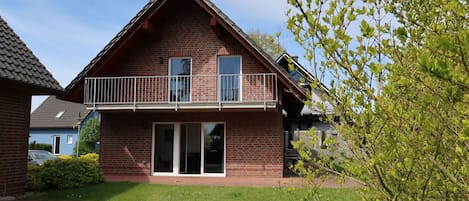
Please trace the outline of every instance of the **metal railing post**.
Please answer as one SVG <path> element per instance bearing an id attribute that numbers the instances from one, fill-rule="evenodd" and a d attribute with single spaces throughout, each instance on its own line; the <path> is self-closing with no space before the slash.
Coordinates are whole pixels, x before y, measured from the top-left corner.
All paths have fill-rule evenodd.
<path id="1" fill-rule="evenodd" d="M 263 94 L 264 108 L 264 112 L 266 109 L 266 74 L 263 74 Z"/>
<path id="2" fill-rule="evenodd" d="M 178 98 L 179 94 L 178 89 L 179 91 L 179 85 L 178 87 L 179 83 L 179 76 L 176 76 L 176 89 L 175 104 L 175 111 L 179 110 L 178 109 Z"/>
<path id="3" fill-rule="evenodd" d="M 96 84 L 97 80 L 95 77 L 93 80 L 93 112 L 95 112 L 96 108 Z"/>
<path id="4" fill-rule="evenodd" d="M 279 90 L 277 84 L 277 74 L 275 74 L 274 73 L 273 78 L 275 82 L 275 86 L 274 91 L 275 89 L 275 101 L 278 102 L 278 94 Z"/>
<path id="5" fill-rule="evenodd" d="M 134 91 L 133 96 L 134 96 L 133 99 L 134 100 L 133 103 L 133 110 L 135 113 L 136 109 L 136 97 L 137 99 L 136 94 L 137 96 L 136 92 L 137 86 L 136 88 L 137 84 L 137 79 L 138 78 L 134 77 L 134 89 L 133 93 Z"/>
<path id="6" fill-rule="evenodd" d="M 222 76 L 221 74 L 217 76 L 217 97 L 219 109 L 220 112 L 221 110 L 221 103 L 222 99 L 221 84 Z"/>

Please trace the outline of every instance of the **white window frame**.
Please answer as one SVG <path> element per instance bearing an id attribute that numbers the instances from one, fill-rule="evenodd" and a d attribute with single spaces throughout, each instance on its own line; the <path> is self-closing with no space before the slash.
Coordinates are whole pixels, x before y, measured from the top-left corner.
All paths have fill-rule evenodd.
<path id="1" fill-rule="evenodd" d="M 239 69 L 240 67 L 239 80 L 240 85 L 239 94 L 239 100 L 237 101 L 228 101 L 231 102 L 238 103 L 243 101 L 243 70 L 242 66 L 243 62 L 242 55 L 224 55 L 222 56 L 218 56 L 217 61 L 217 87 L 218 92 L 217 90 L 218 97 L 217 98 L 219 102 L 224 102 L 226 101 L 222 101 L 220 96 L 221 94 L 221 90 L 220 75 L 220 63 L 221 65 L 220 59 L 223 58 L 239 58 L 240 60 L 240 64 Z"/>
<path id="2" fill-rule="evenodd" d="M 71 135 L 67 135 L 67 144 L 73 144 L 73 136 Z"/>
<path id="3" fill-rule="evenodd" d="M 152 122 L 152 149 L 151 158 L 152 156 L 151 163 L 151 176 L 173 176 L 196 177 L 201 177 L 199 176 L 208 177 L 226 177 L 226 134 L 227 136 L 226 129 L 226 122 Z M 180 156 L 180 145 L 181 131 L 180 133 L 181 124 L 187 124 L 194 123 L 201 124 L 201 130 L 200 134 L 201 140 L 201 148 L 200 155 L 201 153 L 200 162 L 200 174 L 179 174 Z M 223 173 L 205 173 L 204 170 L 204 136 L 203 129 L 205 124 L 223 124 L 224 128 L 223 161 Z M 170 124 L 174 125 L 173 152 L 173 172 L 155 172 L 154 170 L 155 160 L 154 162 L 155 146 L 155 125 L 166 125 Z"/>
<path id="4" fill-rule="evenodd" d="M 192 89 L 193 85 L 192 72 L 193 68 L 192 70 L 193 64 L 192 57 L 170 57 L 168 61 L 168 103 L 191 103 L 192 101 Z M 181 102 L 177 101 L 171 101 L 171 95 L 170 90 L 171 92 L 171 83 L 170 83 L 172 75 L 171 74 L 171 70 L 172 66 L 171 65 L 171 60 L 174 59 L 189 59 L 190 61 L 190 76 L 189 74 L 190 82 L 190 86 L 189 101 L 185 101 Z"/>

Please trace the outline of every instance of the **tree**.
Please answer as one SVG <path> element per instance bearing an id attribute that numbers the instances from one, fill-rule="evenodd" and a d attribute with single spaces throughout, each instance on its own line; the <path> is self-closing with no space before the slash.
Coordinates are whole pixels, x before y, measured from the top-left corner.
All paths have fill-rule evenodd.
<path id="1" fill-rule="evenodd" d="M 269 55 L 274 59 L 277 59 L 285 49 L 279 42 L 278 37 L 279 37 L 278 33 L 275 37 L 268 34 L 262 33 L 258 30 L 249 30 L 247 33 L 250 39 L 251 39 L 261 48 Z"/>
<path id="2" fill-rule="evenodd" d="M 292 7 L 288 12 L 288 28 L 295 36 L 295 40 L 305 48 L 305 56 L 320 73 L 330 72 L 332 76 L 329 93 L 322 94 L 323 99 L 335 104 L 335 115 L 326 115 L 324 120 L 332 123 L 347 143 L 342 162 L 345 168 L 344 176 L 353 176 L 363 181 L 365 199 L 382 200 L 469 200 L 469 47 L 469 6 L 467 1 L 447 0 L 426 1 L 384 0 L 359 1 L 353 0 L 287 0 Z M 315 159 L 310 157 L 302 141 L 295 144 L 304 160 L 294 168 L 308 178 L 313 178 L 319 172 L 317 167 L 326 168 L 331 167 L 331 162 L 325 158 Z M 309 168 L 305 163 L 315 163 L 315 168 Z M 334 118 L 339 118 L 340 122 L 333 122 Z M 312 87 L 319 86 L 319 80 Z"/>
<path id="3" fill-rule="evenodd" d="M 78 148 L 79 150 L 78 155 L 80 155 L 93 152 L 97 152 L 96 148 L 96 144 L 99 140 L 100 136 L 100 120 L 97 118 L 92 118 L 94 119 L 90 119 L 81 127 L 80 131 L 80 135 L 78 144 Z M 77 147 L 76 145 L 74 148 L 74 152 L 76 153 Z"/>

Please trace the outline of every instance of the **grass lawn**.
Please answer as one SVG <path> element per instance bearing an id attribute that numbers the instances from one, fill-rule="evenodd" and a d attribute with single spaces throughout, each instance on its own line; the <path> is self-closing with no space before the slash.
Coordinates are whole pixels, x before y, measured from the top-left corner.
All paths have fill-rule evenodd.
<path id="1" fill-rule="evenodd" d="M 281 188 L 231 187 L 194 186 L 166 185 L 140 183 L 136 183 L 120 182 L 118 183 L 106 183 L 83 188 L 74 189 L 50 192 L 44 195 L 26 198 L 26 200 L 51 201 L 73 201 L 77 200 L 84 201 L 103 201 L 101 200 L 129 201 L 133 200 L 138 201 L 154 200 L 171 201 L 187 200 L 196 201 L 232 201 L 230 200 L 266 201 L 270 200 L 281 201 L 300 200 L 307 195 L 307 189 Z M 321 200 L 341 201 L 342 200 L 359 200 L 359 194 L 357 189 L 320 189 Z"/>

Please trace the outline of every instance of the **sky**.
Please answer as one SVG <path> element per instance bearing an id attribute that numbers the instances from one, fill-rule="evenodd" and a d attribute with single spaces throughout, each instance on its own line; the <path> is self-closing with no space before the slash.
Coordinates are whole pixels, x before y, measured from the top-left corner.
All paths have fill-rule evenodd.
<path id="1" fill-rule="evenodd" d="M 19 36 L 59 82 L 64 89 L 75 77 L 120 30 L 141 10 L 148 0 L 0 0 L 0 15 Z M 285 14 L 288 8 L 286 0 L 212 0 L 226 15 L 245 31 L 256 30 L 273 35 L 277 32 L 281 32 L 280 42 L 291 55 L 299 55 L 301 60 L 303 52 L 293 39 L 293 37 L 286 28 L 286 22 L 287 18 Z M 32 112 L 44 100 L 46 96 L 34 96 L 32 100 Z"/>

